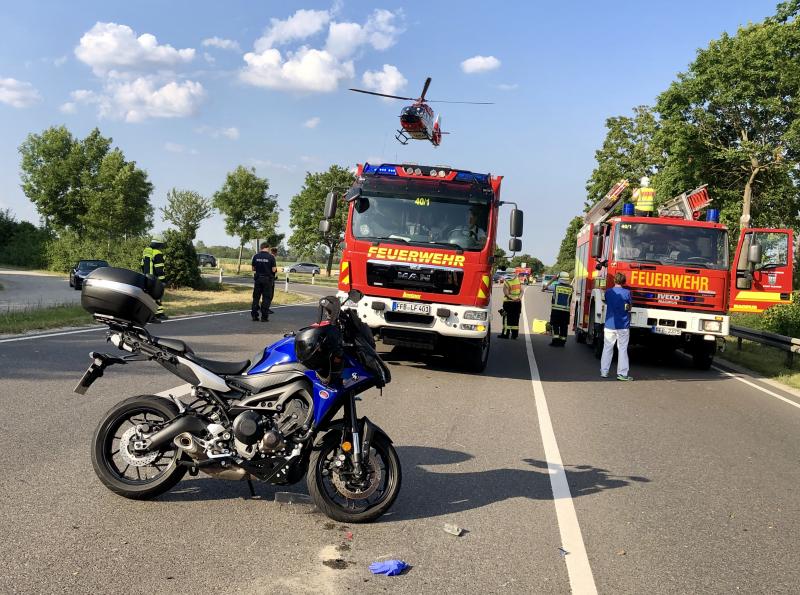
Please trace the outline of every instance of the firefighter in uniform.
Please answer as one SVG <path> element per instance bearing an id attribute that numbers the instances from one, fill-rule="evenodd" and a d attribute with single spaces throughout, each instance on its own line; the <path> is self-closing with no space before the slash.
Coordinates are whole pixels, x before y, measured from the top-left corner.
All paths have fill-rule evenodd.
<path id="1" fill-rule="evenodd" d="M 165 263 L 163 251 L 164 245 L 164 237 L 160 234 L 156 234 L 151 237 L 150 245 L 144 248 L 141 261 L 141 269 L 143 274 L 153 276 L 166 285 L 165 270 Z M 166 318 L 161 300 L 157 300 L 157 318 Z"/>
<path id="2" fill-rule="evenodd" d="M 563 271 L 558 274 L 558 280 L 554 288 L 551 304 L 551 315 L 550 320 L 553 337 L 550 344 L 552 346 L 564 346 L 566 342 L 570 317 L 570 311 L 573 289 L 569 282 L 569 274 Z"/>
<path id="3" fill-rule="evenodd" d="M 654 189 L 650 187 L 650 180 L 646 175 L 640 179 L 640 188 L 633 191 L 632 199 L 635 205 L 635 212 L 637 216 L 651 217 L 654 211 L 654 197 L 655 193 Z"/>
<path id="4" fill-rule="evenodd" d="M 503 320 L 503 329 L 498 338 L 505 339 L 510 338 L 517 339 L 519 332 L 519 322 L 522 304 L 521 300 L 522 294 L 522 286 L 519 277 L 514 273 L 512 277 L 505 279 L 503 288 L 504 296 L 503 308 L 500 312 Z"/>

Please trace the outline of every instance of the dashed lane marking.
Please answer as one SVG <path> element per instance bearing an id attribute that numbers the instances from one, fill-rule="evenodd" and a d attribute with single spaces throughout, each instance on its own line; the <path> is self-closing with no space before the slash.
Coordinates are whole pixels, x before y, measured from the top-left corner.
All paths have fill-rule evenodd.
<path id="1" fill-rule="evenodd" d="M 557 443 L 530 337 L 528 319 L 523 302 L 522 313 L 527 354 L 540 431 L 547 463 L 559 530 L 562 542 L 561 546 L 566 553 L 563 557 L 566 563 L 572 594 L 596 595 L 597 591 L 566 475 Z"/>

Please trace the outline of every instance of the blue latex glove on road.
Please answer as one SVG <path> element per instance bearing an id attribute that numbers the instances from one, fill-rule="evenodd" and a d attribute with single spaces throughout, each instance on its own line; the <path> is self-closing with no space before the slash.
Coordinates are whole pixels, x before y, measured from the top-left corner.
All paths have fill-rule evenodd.
<path id="1" fill-rule="evenodd" d="M 373 574 L 383 574 L 389 576 L 393 576 L 401 574 L 404 570 L 408 568 L 408 564 L 401 560 L 385 560 L 387 561 L 375 562 L 368 567 Z"/>

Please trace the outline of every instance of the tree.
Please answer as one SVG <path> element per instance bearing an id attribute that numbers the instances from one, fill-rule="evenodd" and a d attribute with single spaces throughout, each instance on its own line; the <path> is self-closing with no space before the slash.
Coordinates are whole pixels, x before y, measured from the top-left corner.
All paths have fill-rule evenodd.
<path id="1" fill-rule="evenodd" d="M 510 266 L 510 262 L 504 249 L 500 248 L 499 246 L 495 246 L 494 257 L 494 270 L 505 270 Z"/>
<path id="2" fill-rule="evenodd" d="M 213 208 L 210 200 L 194 191 L 188 190 L 180 190 L 173 188 L 167 194 L 167 206 L 161 208 L 164 219 L 174 225 L 184 235 L 192 240 L 196 237 L 197 231 L 202 221 L 210 217 Z"/>
<path id="3" fill-rule="evenodd" d="M 277 196 L 268 194 L 269 180 L 256 176 L 254 167 L 249 169 L 239 165 L 235 170 L 227 174 L 226 180 L 221 189 L 214 194 L 213 206 L 225 216 L 225 229 L 228 234 L 239 238 L 239 248 L 237 272 L 241 271 L 242 250 L 245 243 L 258 237 L 266 237 L 274 234 L 278 219 Z"/>
<path id="4" fill-rule="evenodd" d="M 545 268 L 545 266 L 541 260 L 528 254 L 521 254 L 523 255 L 518 255 L 511 259 L 510 264 L 512 268 L 520 266 L 524 263 L 530 268 L 533 276 L 538 276 L 542 274 Z"/>
<path id="5" fill-rule="evenodd" d="M 350 171 L 337 165 L 332 165 L 326 172 L 307 172 L 303 186 L 298 194 L 293 197 L 290 204 L 290 223 L 292 234 L 288 242 L 290 248 L 303 258 L 312 257 L 318 248 L 323 247 L 327 250 L 327 273 L 330 277 L 334 257 L 337 249 L 343 240 L 347 214 L 346 209 L 340 201 L 337 215 L 331 223 L 329 234 L 322 234 L 319 230 L 319 224 L 322 219 L 326 195 L 332 191 L 339 196 L 354 183 L 355 175 Z"/>
<path id="6" fill-rule="evenodd" d="M 798 224 L 797 206 L 800 195 L 796 177 L 800 161 L 800 120 L 797 115 L 800 101 L 800 23 L 797 18 L 800 2 L 795 1 L 779 4 L 776 16 L 741 28 L 732 36 L 725 34 L 698 52 L 696 59 L 658 99 L 657 108 L 662 120 L 661 142 L 670 156 L 657 189 L 675 194 L 702 183 L 708 182 L 717 207 L 721 207 L 724 221 L 734 228 L 739 223 Z M 776 208 L 790 219 L 777 221 L 773 214 Z"/>
<path id="7" fill-rule="evenodd" d="M 168 284 L 172 287 L 189 287 L 197 289 L 201 288 L 203 283 L 199 270 L 197 254 L 190 238 L 184 230 L 168 230 L 165 234 L 164 256 L 165 274 Z"/>
<path id="8" fill-rule="evenodd" d="M 83 141 L 75 138 L 64 126 L 48 128 L 40 134 L 30 134 L 19 148 L 22 157 L 21 174 L 23 191 L 34 204 L 42 217 L 46 228 L 60 232 L 68 230 L 110 243 L 119 238 L 135 236 L 144 233 L 152 224 L 152 208 L 148 199 L 153 189 L 145 172 L 126 160 L 121 150 L 111 148 L 112 139 L 103 137 L 98 129 L 92 130 Z"/>
<path id="9" fill-rule="evenodd" d="M 646 175 L 652 178 L 664 163 L 664 153 L 655 142 L 655 136 L 659 128 L 657 119 L 652 109 L 646 105 L 634 108 L 632 117 L 624 116 L 613 117 L 606 120 L 607 133 L 602 148 L 595 152 L 597 165 L 586 185 L 587 194 L 586 205 L 587 209 L 603 198 L 613 185 L 624 178 L 630 180 L 633 186 L 638 186 L 639 178 Z M 630 196 L 631 189 L 626 189 L 624 196 Z"/>
<path id="10" fill-rule="evenodd" d="M 557 273 L 561 271 L 572 272 L 575 268 L 575 260 L 577 236 L 584 223 L 582 217 L 576 216 L 571 220 L 566 229 L 565 236 L 562 240 L 556 262 L 551 269 L 552 272 Z"/>

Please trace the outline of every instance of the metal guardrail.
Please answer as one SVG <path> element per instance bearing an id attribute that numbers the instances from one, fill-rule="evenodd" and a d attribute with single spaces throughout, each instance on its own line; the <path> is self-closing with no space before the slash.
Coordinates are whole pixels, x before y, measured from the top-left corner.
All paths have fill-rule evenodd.
<path id="1" fill-rule="evenodd" d="M 790 367 L 793 363 L 794 353 L 800 353 L 800 338 L 794 338 L 767 331 L 759 330 L 736 326 L 730 326 L 730 334 L 737 338 L 737 347 L 741 350 L 743 340 L 746 340 L 782 350 L 787 353 L 787 363 Z"/>

